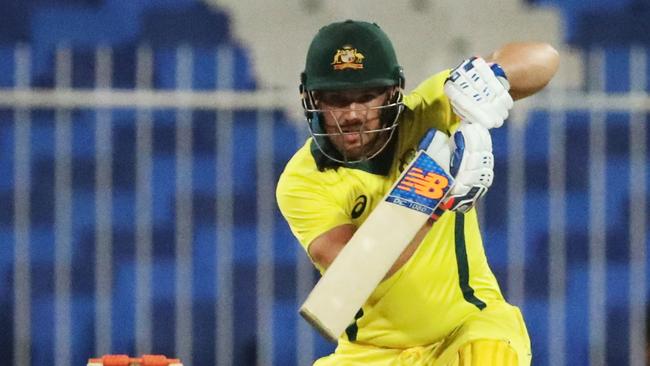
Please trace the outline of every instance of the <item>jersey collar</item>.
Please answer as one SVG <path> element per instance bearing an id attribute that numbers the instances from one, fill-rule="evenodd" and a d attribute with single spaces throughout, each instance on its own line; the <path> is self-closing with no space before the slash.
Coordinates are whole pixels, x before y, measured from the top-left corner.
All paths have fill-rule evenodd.
<path id="1" fill-rule="evenodd" d="M 372 159 L 366 161 L 355 163 L 339 163 L 332 160 L 323 154 L 318 145 L 325 149 L 328 154 L 337 158 L 341 157 L 340 153 L 335 149 L 326 137 L 322 136 L 313 137 L 318 139 L 318 144 L 312 139 L 310 146 L 310 150 L 319 171 L 324 171 L 328 169 L 335 169 L 342 167 L 361 170 L 373 174 L 387 176 L 391 168 L 396 144 L 399 134 L 399 125 L 395 130 L 394 134 L 385 149 Z M 320 131 L 321 129 L 318 118 L 314 118 L 311 122 L 315 131 Z"/>

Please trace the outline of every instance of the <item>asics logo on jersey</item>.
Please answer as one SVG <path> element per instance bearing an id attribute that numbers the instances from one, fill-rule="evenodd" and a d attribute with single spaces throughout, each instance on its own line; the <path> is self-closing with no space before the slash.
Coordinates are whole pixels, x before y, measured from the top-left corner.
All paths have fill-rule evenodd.
<path id="1" fill-rule="evenodd" d="M 364 211 L 366 207 L 367 202 L 367 198 L 365 195 L 361 195 L 355 200 L 355 204 L 351 212 L 351 218 L 356 219 L 360 217 Z"/>
<path id="2" fill-rule="evenodd" d="M 334 70 L 353 69 L 363 69 L 363 61 L 365 57 L 362 53 L 358 52 L 356 48 L 353 48 L 349 45 L 345 45 L 342 49 L 338 49 L 334 55 L 332 63 Z"/>
<path id="3" fill-rule="evenodd" d="M 414 167 L 408 171 L 405 176 L 396 188 L 406 191 L 413 191 L 418 195 L 431 199 L 439 199 L 443 197 L 444 193 L 444 189 L 448 187 L 449 183 L 448 179 L 444 176 L 431 172 L 424 173 L 422 169 Z"/>

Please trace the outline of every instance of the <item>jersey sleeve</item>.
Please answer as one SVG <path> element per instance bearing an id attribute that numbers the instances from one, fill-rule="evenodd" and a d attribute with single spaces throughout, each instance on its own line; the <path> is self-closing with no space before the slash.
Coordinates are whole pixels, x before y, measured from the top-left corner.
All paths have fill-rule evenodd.
<path id="1" fill-rule="evenodd" d="M 288 173 L 285 171 L 280 178 L 276 191 L 276 199 L 280 210 L 287 222 L 293 234 L 308 253 L 309 244 L 317 237 L 331 229 L 340 225 L 352 223 L 351 219 L 344 209 L 336 200 L 323 184 L 303 176 Z"/>
<path id="2" fill-rule="evenodd" d="M 409 94 L 405 96 L 404 103 L 408 109 L 413 115 L 414 120 L 424 122 L 426 128 L 432 128 L 449 133 L 456 129 L 460 121 L 458 117 L 453 113 L 450 102 L 444 92 L 444 83 L 451 70 L 445 70 L 432 76 L 420 84 Z"/>

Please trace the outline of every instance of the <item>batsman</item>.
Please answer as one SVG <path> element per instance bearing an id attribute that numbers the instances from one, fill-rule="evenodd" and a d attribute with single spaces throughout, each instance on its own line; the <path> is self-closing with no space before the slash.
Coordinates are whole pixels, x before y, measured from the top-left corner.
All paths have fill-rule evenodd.
<path id="1" fill-rule="evenodd" d="M 489 55 L 469 57 L 456 67 L 433 74 L 408 93 L 404 92 L 405 80 L 391 41 L 376 23 L 347 20 L 327 25 L 320 29 L 310 44 L 300 82 L 302 102 L 311 135 L 287 164 L 279 180 L 276 193 L 278 205 L 290 228 L 317 269 L 323 274 L 399 177 L 418 149 L 427 150 L 453 183 L 435 212 L 408 244 L 339 338 L 334 353 L 315 361 L 314 365 L 451 365 L 515 366 L 530 365 L 532 356 L 529 337 L 520 310 L 506 301 L 487 262 L 477 219 L 475 204 L 489 189 L 493 180 L 492 143 L 489 130 L 503 125 L 515 100 L 537 93 L 551 80 L 559 65 L 559 54 L 549 44 L 532 42 L 508 43 Z M 431 193 L 447 181 L 416 172 L 401 184 L 406 189 Z M 350 268 L 349 277 L 364 276 L 358 269 Z M 400 230 L 400 227 L 388 227 L 381 230 Z"/>

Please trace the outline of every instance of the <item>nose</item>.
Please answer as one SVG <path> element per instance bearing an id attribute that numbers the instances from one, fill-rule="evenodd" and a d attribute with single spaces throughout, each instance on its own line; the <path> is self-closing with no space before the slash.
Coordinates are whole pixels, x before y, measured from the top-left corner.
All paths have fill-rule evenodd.
<path id="1" fill-rule="evenodd" d="M 364 104 L 355 102 L 349 104 L 341 118 L 341 122 L 345 125 L 355 124 L 357 123 L 361 123 L 364 113 Z"/>

